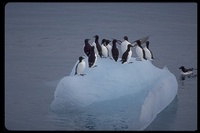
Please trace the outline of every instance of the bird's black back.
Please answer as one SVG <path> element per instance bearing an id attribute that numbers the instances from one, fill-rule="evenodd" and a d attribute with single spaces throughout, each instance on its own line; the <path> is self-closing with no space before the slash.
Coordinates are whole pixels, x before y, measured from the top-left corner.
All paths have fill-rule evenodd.
<path id="1" fill-rule="evenodd" d="M 128 53 L 130 51 L 127 50 L 123 53 L 122 58 L 122 64 L 127 61 Z"/>
<path id="2" fill-rule="evenodd" d="M 119 54 L 118 48 L 116 46 L 116 41 L 113 41 L 113 45 L 111 50 L 112 52 L 113 59 L 116 61 L 118 60 Z"/>
<path id="3" fill-rule="evenodd" d="M 99 43 L 99 36 L 97 35 L 95 35 L 95 39 L 96 47 L 100 57 L 102 57 L 102 52 L 101 45 Z"/>
<path id="4" fill-rule="evenodd" d="M 89 67 L 92 67 L 96 59 L 95 55 L 94 46 L 91 48 L 91 53 L 88 58 Z"/>
<path id="5" fill-rule="evenodd" d="M 138 39 L 137 44 L 142 50 L 143 54 L 143 59 L 147 60 L 144 49 L 143 48 L 141 45 L 141 43 Z"/>
<path id="6" fill-rule="evenodd" d="M 187 69 L 183 66 L 182 66 L 178 69 L 181 69 L 183 73 L 184 72 L 193 71 L 193 68 L 189 68 Z"/>
<path id="7" fill-rule="evenodd" d="M 85 39 L 84 53 L 85 53 L 88 57 L 91 53 L 90 54 L 92 46 L 90 45 L 88 41 L 89 41 L 89 39 Z"/>
<path id="8" fill-rule="evenodd" d="M 151 58 L 154 59 L 152 51 L 149 49 L 149 41 L 147 41 L 146 44 L 147 49 L 149 50 L 151 54 Z"/>

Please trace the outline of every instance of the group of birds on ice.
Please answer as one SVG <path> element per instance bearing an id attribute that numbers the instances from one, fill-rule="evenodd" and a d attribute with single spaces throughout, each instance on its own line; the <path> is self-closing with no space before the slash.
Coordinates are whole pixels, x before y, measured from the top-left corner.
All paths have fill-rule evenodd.
<path id="1" fill-rule="evenodd" d="M 85 39 L 84 42 L 85 44 L 83 48 L 85 54 L 88 58 L 88 62 L 89 68 L 96 67 L 96 62 L 98 57 L 103 58 L 109 58 L 117 62 L 119 58 L 119 51 L 117 45 L 117 44 L 121 45 L 121 50 L 122 56 L 120 61 L 122 64 L 131 63 L 133 62 L 129 62 L 132 56 L 132 52 L 131 47 L 136 47 L 136 53 L 138 57 L 136 59 L 141 61 L 144 60 L 148 60 L 153 61 L 154 57 L 153 58 L 153 54 L 149 48 L 149 43 L 148 38 L 150 37 L 145 37 L 141 39 L 139 39 L 133 42 L 129 42 L 128 37 L 126 36 L 123 37 L 124 40 L 123 41 L 115 39 L 112 40 L 112 46 L 111 43 L 110 45 L 111 41 L 107 39 L 102 39 L 101 44 L 99 42 L 99 36 L 97 35 L 94 36 L 95 39 L 93 43 L 91 45 L 89 42 L 90 39 Z M 83 56 L 79 56 L 79 61 L 76 66 L 75 71 L 75 75 L 79 75 L 84 76 L 83 72 L 86 66 L 86 64 Z M 188 69 L 183 66 L 179 67 L 179 68 L 181 71 L 181 79 L 184 80 L 186 75 L 187 77 L 191 77 L 189 76 L 193 75 L 193 70 L 197 70 L 193 68 L 188 68 Z M 145 44 L 144 48 L 143 46 L 142 48 L 142 44 Z"/>
<path id="2" fill-rule="evenodd" d="M 148 38 L 150 37 L 144 37 L 146 38 L 139 39 L 133 42 L 129 42 L 128 37 L 126 36 L 123 37 L 124 40 L 123 41 L 115 39 L 112 40 L 112 46 L 111 43 L 110 45 L 111 41 L 107 39 L 102 39 L 101 43 L 99 43 L 99 36 L 97 35 L 94 36 L 95 39 L 93 43 L 91 45 L 89 42 L 90 39 L 85 39 L 84 42 L 85 44 L 83 48 L 85 54 L 88 58 L 88 62 L 89 68 L 92 68 L 97 66 L 96 63 L 98 57 L 103 58 L 108 58 L 108 57 L 116 62 L 118 61 L 119 57 L 119 51 L 117 45 L 117 44 L 121 45 L 121 50 L 122 56 L 120 61 L 122 64 L 131 63 L 130 60 L 132 56 L 132 52 L 131 48 L 134 47 L 136 47 L 137 60 L 141 60 L 140 61 L 144 60 L 148 60 L 153 61 L 154 58 L 152 53 L 150 49 L 149 48 L 149 43 Z M 86 64 L 83 56 L 79 56 L 79 61 L 76 66 L 75 71 L 75 75 L 79 75 L 84 76 L 83 72 L 86 66 Z M 142 48 L 142 44 L 147 44 L 143 47 Z"/>

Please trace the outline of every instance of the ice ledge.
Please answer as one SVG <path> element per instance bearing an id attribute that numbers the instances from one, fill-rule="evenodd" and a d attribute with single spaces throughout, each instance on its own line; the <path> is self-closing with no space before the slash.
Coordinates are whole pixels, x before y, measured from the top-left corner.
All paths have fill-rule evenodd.
<path id="1" fill-rule="evenodd" d="M 105 105 L 112 103 L 111 105 L 120 108 L 115 110 L 105 117 L 113 120 L 117 113 L 119 117 L 114 119 L 126 119 L 123 124 L 126 123 L 129 130 L 143 130 L 155 119 L 156 115 L 162 111 L 166 107 L 171 103 L 177 94 L 178 84 L 174 74 L 171 73 L 166 66 L 162 69 L 157 68 L 149 61 L 136 61 L 135 58 L 132 58 L 133 64 L 121 64 L 112 60 L 108 59 L 98 59 L 98 67 L 94 68 L 86 68 L 85 72 L 87 76 L 80 76 L 74 75 L 74 67 L 70 75 L 63 78 L 61 80 L 57 86 L 54 96 L 54 100 L 52 102 L 50 107 L 52 111 L 57 111 L 55 112 L 63 111 L 65 112 L 78 110 L 85 109 L 89 108 L 89 111 L 98 112 L 96 108 L 103 109 L 102 114 L 106 114 L 108 110 L 105 109 Z M 119 109 L 123 111 L 129 114 L 120 114 Z M 106 125 L 102 125 L 102 123 L 107 123 L 101 121 L 102 129 Z M 110 112 L 113 107 L 108 107 Z M 130 100 L 124 99 L 126 96 Z M 123 99 L 121 102 L 119 102 L 121 98 Z M 98 118 L 103 121 L 105 121 L 101 118 Z M 127 106 L 122 106 L 127 104 Z M 95 117 L 100 117 L 100 115 Z M 115 114 L 115 116 L 111 115 Z"/>
<path id="2" fill-rule="evenodd" d="M 178 88 L 178 84 L 176 79 L 174 75 L 166 77 L 156 85 L 155 86 L 149 93 L 145 100 L 143 105 L 142 106 L 139 123 L 141 128 L 139 129 L 143 130 L 144 129 L 156 118 L 157 114 L 158 114 L 172 102 L 177 94 Z M 167 67 L 164 67 L 164 69 L 168 70 Z"/>

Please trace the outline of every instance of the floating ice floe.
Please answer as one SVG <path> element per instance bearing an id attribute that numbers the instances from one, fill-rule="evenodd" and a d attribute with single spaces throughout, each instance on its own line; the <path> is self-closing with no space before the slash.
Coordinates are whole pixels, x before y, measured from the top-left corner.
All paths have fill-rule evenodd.
<path id="1" fill-rule="evenodd" d="M 91 68 L 88 67 L 87 57 L 85 57 L 86 67 L 84 71 L 85 76 L 74 75 L 75 71 L 75 64 L 69 76 L 62 78 L 58 84 L 54 95 L 54 99 L 51 104 L 51 110 L 55 112 L 68 112 L 79 111 L 88 116 L 93 117 L 92 121 L 93 125 L 93 130 L 143 130 L 154 120 L 158 113 L 159 113 L 172 102 L 176 95 L 177 95 L 178 85 L 177 81 L 174 75 L 168 70 L 166 66 L 162 69 L 155 67 L 152 62 L 147 60 L 139 61 L 132 57 L 129 61 L 134 63 L 121 64 L 121 62 L 116 62 L 108 58 L 99 58 L 97 62 L 97 67 Z M 87 126 L 80 126 L 82 127 L 79 129 L 88 130 Z M 85 122 L 82 118 L 82 124 Z"/>

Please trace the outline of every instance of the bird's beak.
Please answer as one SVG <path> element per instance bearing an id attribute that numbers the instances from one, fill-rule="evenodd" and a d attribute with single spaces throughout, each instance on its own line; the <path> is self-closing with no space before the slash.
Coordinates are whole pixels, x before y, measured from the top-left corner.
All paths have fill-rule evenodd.
<path id="1" fill-rule="evenodd" d="M 118 44 L 121 45 L 122 41 L 117 39 L 116 39 Z"/>
<path id="2" fill-rule="evenodd" d="M 119 40 L 117 40 L 117 42 L 120 46 L 122 42 Z"/>
<path id="3" fill-rule="evenodd" d="M 123 42 L 121 40 L 117 40 L 117 41 L 119 44 Z"/>
<path id="4" fill-rule="evenodd" d="M 136 41 L 132 42 L 130 43 L 133 44 L 136 42 Z"/>
<path id="5" fill-rule="evenodd" d="M 131 42 L 131 45 L 133 45 L 134 48 L 137 44 L 136 41 L 133 42 Z M 134 44 L 134 45 L 133 45 Z"/>
<path id="6" fill-rule="evenodd" d="M 116 42 L 121 45 L 122 41 L 114 38 L 111 38 L 113 41 L 114 39 L 118 41 Z"/>
<path id="7" fill-rule="evenodd" d="M 131 47 L 136 47 L 138 45 L 136 44 L 135 44 Z"/>

